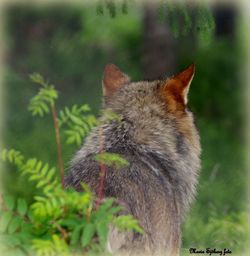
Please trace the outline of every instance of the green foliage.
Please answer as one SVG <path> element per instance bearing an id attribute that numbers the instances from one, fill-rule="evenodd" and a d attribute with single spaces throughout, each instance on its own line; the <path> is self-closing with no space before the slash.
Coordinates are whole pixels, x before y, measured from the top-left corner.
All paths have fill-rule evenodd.
<path id="1" fill-rule="evenodd" d="M 121 121 L 121 116 L 116 113 L 111 109 L 109 108 L 107 108 L 103 110 L 102 109 L 100 122 L 103 123 L 101 122 L 105 123 L 109 121 L 114 121 L 121 122 L 122 120 Z"/>
<path id="2" fill-rule="evenodd" d="M 28 181 L 32 182 L 36 189 L 33 200 L 29 205 L 24 198 L 15 198 L 10 195 L 4 195 L 1 205 L 2 211 L 0 218 L 0 238 L 4 245 L 4 252 L 6 256 L 9 252 L 22 255 L 30 255 L 30 253 L 37 255 L 71 255 L 79 252 L 83 252 L 103 255 L 108 252 L 106 246 L 107 242 L 109 227 L 112 224 L 120 230 L 133 230 L 139 233 L 143 232 L 137 221 L 130 215 L 119 216 L 120 212 L 123 209 L 115 203 L 113 198 L 107 199 L 96 208 L 96 200 L 86 185 L 82 184 L 82 192 L 78 192 L 72 189 L 65 190 L 61 185 L 57 175 L 56 168 L 35 158 L 30 158 L 26 159 L 21 152 L 14 149 L 4 149 L 1 153 L 1 159 L 15 165 L 21 175 L 27 177 Z M 97 124 L 97 120 L 93 115 L 89 114 L 90 108 L 86 104 L 79 107 L 75 104 L 70 110 L 67 106 L 61 113 L 57 121 L 60 127 L 68 127 L 65 132 L 68 137 L 67 142 L 80 144 L 83 138 L 93 126 Z M 49 103 L 52 107 L 57 96 L 57 92 L 54 87 L 47 84 L 41 75 L 34 74 L 30 77 L 33 81 L 43 86 L 35 97 L 34 96 L 30 102 L 29 110 L 35 115 L 39 113 L 40 117 L 49 112 Z M 94 158 L 102 164 L 118 168 L 128 164 L 127 161 L 116 154 L 105 153 L 98 155 Z M 105 111 L 104 116 L 105 120 L 115 121 L 120 120 L 119 117 L 110 111 Z"/>
<path id="3" fill-rule="evenodd" d="M 122 5 L 122 13 L 127 14 L 128 12 L 128 0 L 123 0 Z"/>
<path id="4" fill-rule="evenodd" d="M 42 189 L 44 193 L 49 193 L 51 190 L 56 188 L 60 186 L 60 183 L 56 175 L 56 170 L 54 167 L 50 168 L 48 163 L 45 164 L 41 161 L 40 161 L 35 158 L 31 158 L 25 161 L 23 156 L 20 152 L 13 149 L 9 150 L 4 149 L 2 152 L 1 157 L 2 155 L 2 160 L 6 161 L 7 160 L 11 163 L 15 164 L 18 168 L 22 176 L 23 175 L 27 175 L 29 180 L 29 181 L 33 181 L 35 182 L 38 189 Z"/>
<path id="5" fill-rule="evenodd" d="M 197 12 L 196 21 L 198 39 L 201 46 L 207 45 L 210 43 L 211 43 L 215 27 L 215 24 L 213 16 L 211 10 L 205 7 L 201 7 L 203 8 L 198 8 Z"/>
<path id="6" fill-rule="evenodd" d="M 216 215 L 211 215 L 208 220 L 205 221 L 200 214 L 200 211 L 195 211 L 194 214 L 190 215 L 187 220 L 185 224 L 184 231 L 184 247 L 190 247 L 194 246 L 197 248 L 206 248 L 210 246 L 214 248 L 227 248 L 231 249 L 235 253 L 243 250 L 246 245 L 248 231 L 247 221 L 247 217 L 246 213 L 235 213 L 229 214 L 223 217 Z M 211 243 L 211 236 L 213 241 L 211 245 Z M 195 229 L 192 227 L 195 226 Z"/>
<path id="7" fill-rule="evenodd" d="M 64 256 L 69 255 L 69 248 L 67 244 L 64 239 L 60 238 L 60 236 L 55 234 L 53 236 L 52 234 L 51 240 L 44 240 L 34 239 L 32 242 L 32 248 L 36 251 L 36 255 L 40 256 L 47 255 L 60 255 Z"/>
<path id="8" fill-rule="evenodd" d="M 4 161 L 8 161 L 7 160 L 11 163 L 16 164 L 14 165 L 21 166 L 23 164 L 23 160 L 24 158 L 20 151 L 15 150 L 13 149 L 9 149 L 11 150 L 4 149 L 1 153 L 1 157 Z"/>
<path id="9" fill-rule="evenodd" d="M 109 14 L 111 18 L 115 18 L 117 14 L 117 8 L 118 4 L 121 10 L 121 13 L 126 14 L 128 13 L 128 0 L 123 0 L 121 4 L 119 2 L 116 6 L 116 4 L 114 0 L 100 0 L 97 2 L 96 11 L 97 15 L 103 15 L 106 9 Z"/>
<path id="10" fill-rule="evenodd" d="M 138 226 L 138 222 L 137 220 L 132 217 L 134 216 L 128 215 L 124 215 L 122 216 L 118 216 L 113 222 L 115 226 L 117 226 L 118 229 L 123 230 L 128 230 L 132 229 L 139 233 L 143 234 L 143 230 L 142 228 Z"/>
<path id="11" fill-rule="evenodd" d="M 129 164 L 129 163 L 126 159 L 122 158 L 119 154 L 106 152 L 105 152 L 98 154 L 94 156 L 94 160 L 98 161 L 101 165 L 102 164 L 109 166 L 112 166 L 116 168 L 117 169 L 119 169 L 125 166 L 128 166 Z"/>
<path id="12" fill-rule="evenodd" d="M 67 137 L 67 142 L 68 144 L 72 144 L 74 143 L 78 145 L 78 146 L 82 143 L 83 139 L 89 132 L 97 123 L 97 121 L 94 115 L 90 114 L 90 110 L 89 105 L 85 104 L 80 106 L 75 105 L 74 104 L 70 110 L 67 106 L 63 110 L 59 112 L 59 119 L 58 119 L 60 127 L 62 127 L 66 126 L 68 128 L 64 131 Z"/>
<path id="13" fill-rule="evenodd" d="M 66 130 L 64 132 L 67 138 L 66 143 L 71 144 L 75 144 L 79 146 L 82 143 L 83 139 L 88 133 L 97 123 L 95 116 L 89 113 L 90 109 L 88 105 L 86 104 L 79 106 L 73 105 L 71 109 L 67 107 L 60 111 L 59 114 L 58 123 L 60 127 L 66 127 Z M 33 116 L 37 115 L 44 116 L 44 114 L 50 112 L 50 107 L 54 105 L 57 98 L 58 94 L 53 85 L 49 85 L 41 75 L 37 73 L 33 73 L 35 74 L 30 75 L 30 79 L 34 82 L 42 86 L 43 86 L 35 96 L 30 100 L 29 109 L 32 113 Z"/>
<path id="14" fill-rule="evenodd" d="M 72 253 L 83 249 L 89 252 L 98 253 L 105 252 L 109 225 L 112 223 L 120 230 L 133 230 L 140 233 L 143 232 L 138 223 L 132 216 L 116 216 L 123 209 L 119 206 L 115 206 L 113 199 L 107 199 L 102 203 L 98 209 L 95 209 L 95 200 L 89 189 L 83 184 L 83 192 L 78 192 L 71 189 L 63 190 L 55 174 L 55 168 L 49 168 L 48 164 L 44 164 L 40 161 L 34 158 L 25 160 L 21 153 L 12 149 L 8 151 L 4 150 L 2 153 L 2 159 L 10 162 L 16 165 L 20 173 L 28 176 L 28 181 L 36 181 L 36 186 L 38 190 L 31 205 L 28 205 L 24 199 L 20 198 L 16 200 L 11 196 L 5 195 L 2 206 L 3 210 L 0 221 L 1 238 L 5 241 L 11 234 L 15 239 L 7 244 L 6 250 L 19 248 L 23 252 L 27 253 L 31 250 L 35 251 L 37 255 L 68 255 Z M 111 156 L 115 159 L 117 167 L 125 163 L 117 156 Z M 31 249 L 29 246 L 31 240 Z"/>
<path id="15" fill-rule="evenodd" d="M 215 28 L 215 24 L 212 12 L 209 7 L 203 4 L 194 5 L 194 8 L 191 8 L 188 4 L 184 2 L 177 2 L 166 0 L 162 0 L 158 8 L 159 17 L 161 21 L 167 21 L 167 24 L 169 27 L 173 36 L 177 38 L 177 37 L 181 37 L 189 35 L 194 32 L 198 37 L 200 45 L 206 45 L 210 43 L 213 37 L 214 30 Z"/>
<path id="16" fill-rule="evenodd" d="M 31 230 L 32 228 L 30 224 L 30 218 L 28 212 L 28 206 L 25 200 L 21 198 L 16 199 L 10 195 L 3 195 L 1 204 L 0 227 L 0 241 L 3 246 L 3 251 L 4 255 L 15 252 L 15 255 L 26 255 L 30 252 L 29 247 L 31 236 Z"/>
<path id="17" fill-rule="evenodd" d="M 191 8 L 188 3 L 179 1 L 177 2 L 169 0 L 162 0 L 158 6 L 158 13 L 159 19 L 163 22 L 167 21 L 167 26 L 169 27 L 172 34 L 175 38 L 186 36 L 193 32 L 194 32 L 198 35 L 199 43 L 202 45 L 206 45 L 210 43 L 213 37 L 215 26 L 214 20 L 211 9 L 205 4 L 198 4 L 194 5 L 194 8 Z M 97 15 L 103 16 L 107 12 L 111 18 L 115 18 L 117 15 L 119 8 L 123 14 L 128 14 L 128 1 L 126 0 L 116 4 L 114 0 L 98 0 L 96 7 L 96 11 Z"/>
<path id="18" fill-rule="evenodd" d="M 111 17 L 112 18 L 114 18 L 116 15 L 116 10 L 115 1 L 113 0 L 106 0 L 106 6 L 108 10 Z"/>
<path id="19" fill-rule="evenodd" d="M 30 74 L 30 78 L 33 82 L 38 84 L 42 86 L 39 91 L 30 101 L 30 103 L 28 109 L 32 114 L 34 116 L 38 115 L 42 117 L 44 114 L 49 113 L 50 108 L 58 97 L 58 94 L 53 85 L 49 85 L 40 74 L 36 73 Z"/>

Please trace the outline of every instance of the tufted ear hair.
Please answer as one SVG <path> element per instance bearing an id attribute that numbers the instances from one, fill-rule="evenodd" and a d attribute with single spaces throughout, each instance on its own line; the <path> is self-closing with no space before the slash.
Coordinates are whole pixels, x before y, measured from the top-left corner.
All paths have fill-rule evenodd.
<path id="1" fill-rule="evenodd" d="M 176 109 L 177 108 L 183 108 L 187 105 L 188 99 L 188 94 L 190 86 L 191 83 L 194 76 L 195 70 L 195 65 L 193 64 L 181 72 L 174 76 L 169 79 L 168 79 L 163 82 L 163 86 L 161 86 L 161 96 L 167 101 L 172 103 L 169 104 L 172 104 L 172 108 Z"/>
<path id="2" fill-rule="evenodd" d="M 107 64 L 104 70 L 102 85 L 103 87 L 103 94 L 104 96 L 108 96 L 112 95 L 115 91 L 119 90 L 123 85 L 128 83 L 130 82 L 130 78 L 119 69 L 116 65 L 112 64 Z"/>

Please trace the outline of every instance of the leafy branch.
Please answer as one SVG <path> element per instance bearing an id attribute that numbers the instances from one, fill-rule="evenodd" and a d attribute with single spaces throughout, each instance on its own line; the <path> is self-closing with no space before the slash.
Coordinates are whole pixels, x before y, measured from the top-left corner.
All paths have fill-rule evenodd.
<path id="1" fill-rule="evenodd" d="M 104 164 L 108 166 L 112 166 L 116 169 L 121 169 L 119 168 L 125 167 L 129 165 L 129 163 L 126 159 L 122 158 L 119 154 L 106 152 L 104 152 L 99 154 L 98 154 L 94 156 L 94 160 L 98 161 L 100 164 Z"/>
<path id="2" fill-rule="evenodd" d="M 59 170 L 61 178 L 61 184 L 63 188 L 64 186 L 64 170 L 62 156 L 62 152 L 60 138 L 60 133 L 57 115 L 55 104 L 56 99 L 58 98 L 58 94 L 53 85 L 51 85 L 47 82 L 44 79 L 41 75 L 37 73 L 34 73 L 30 75 L 30 79 L 35 83 L 40 84 L 38 85 L 42 86 L 39 90 L 39 92 L 30 100 L 30 104 L 29 105 L 28 110 L 32 112 L 32 115 L 36 116 L 37 115 L 43 116 L 45 113 L 49 113 L 49 107 L 51 110 L 54 126 L 56 139 L 57 153 L 58 162 L 59 166 Z"/>
<path id="3" fill-rule="evenodd" d="M 139 233 L 143 232 L 138 223 L 131 215 L 117 216 L 123 208 L 114 204 L 114 199 L 104 199 L 97 209 L 93 206 L 95 202 L 94 197 L 86 185 L 82 185 L 83 192 L 78 192 L 72 189 L 63 190 L 56 176 L 56 172 L 51 170 L 47 165 L 36 159 L 25 159 L 23 155 L 18 151 L 13 149 L 9 150 L 4 150 L 1 155 L 2 160 L 15 164 L 22 175 L 26 175 L 29 181 L 35 181 L 37 189 L 41 191 L 34 196 L 34 202 L 29 206 L 24 199 L 15 200 L 12 196 L 3 196 L 2 211 L 0 222 L 1 240 L 8 241 L 6 245 L 7 249 L 11 248 L 28 255 L 32 250 L 38 255 L 68 255 L 79 251 L 83 252 L 102 253 L 106 251 L 106 243 L 110 224 L 112 224 L 121 231 L 126 230 L 133 230 Z"/>
<path id="4" fill-rule="evenodd" d="M 9 149 L 11 150 L 4 149 L 1 153 L 1 158 L 3 161 L 7 161 L 17 166 L 18 170 L 19 170 L 21 175 L 25 175 L 28 176 L 28 180 L 31 181 L 35 182 L 38 189 L 42 189 L 45 194 L 49 193 L 53 190 L 57 189 L 60 185 L 60 183 L 57 177 L 56 172 L 56 168 L 54 167 L 50 168 L 48 163 L 44 163 L 40 161 L 35 158 L 30 158 L 26 160 L 25 159 L 21 152 L 14 149 Z"/>
<path id="5" fill-rule="evenodd" d="M 122 208 L 111 198 L 104 198 L 104 190 L 106 170 L 106 166 L 113 166 L 118 169 L 129 164 L 126 160 L 116 154 L 104 152 L 105 139 L 102 134 L 102 128 L 100 128 L 100 153 L 93 158 L 100 164 L 100 184 L 97 199 L 86 185 L 82 184 L 82 192 L 78 192 L 72 189 L 64 189 L 63 178 L 63 171 L 59 127 L 66 127 L 67 143 L 74 143 L 79 144 L 93 126 L 107 122 L 121 122 L 121 117 L 108 109 L 104 111 L 99 121 L 91 114 L 89 106 L 85 104 L 80 106 L 75 105 L 70 108 L 66 107 L 61 111 L 58 119 L 55 104 L 58 94 L 53 85 L 50 85 L 37 73 L 30 76 L 32 81 L 40 85 L 39 92 L 30 100 L 29 109 L 34 116 L 43 116 L 51 111 L 53 119 L 56 137 L 61 183 L 57 175 L 56 168 L 35 158 L 25 158 L 21 152 L 14 149 L 4 149 L 1 153 L 1 160 L 15 165 L 20 173 L 35 185 L 36 189 L 32 204 L 28 204 L 24 199 L 11 196 L 5 194 L 0 201 L 2 212 L 0 216 L 0 239 L 5 245 L 4 252 L 6 256 L 10 250 L 14 255 L 71 255 L 79 252 L 101 254 L 106 253 L 106 245 L 110 223 L 114 225 L 120 231 L 127 230 L 142 233 L 143 231 L 138 222 L 130 215 L 120 215 Z"/>
<path id="6" fill-rule="evenodd" d="M 65 133 L 67 137 L 67 141 L 66 141 L 69 145 L 74 143 L 79 146 L 82 142 L 83 139 L 89 132 L 97 123 L 97 121 L 94 115 L 90 114 L 90 109 L 88 105 L 86 104 L 80 106 L 74 105 L 71 108 L 65 107 L 63 111 L 62 109 L 59 113 L 59 117 L 58 122 L 60 127 L 66 127 Z"/>

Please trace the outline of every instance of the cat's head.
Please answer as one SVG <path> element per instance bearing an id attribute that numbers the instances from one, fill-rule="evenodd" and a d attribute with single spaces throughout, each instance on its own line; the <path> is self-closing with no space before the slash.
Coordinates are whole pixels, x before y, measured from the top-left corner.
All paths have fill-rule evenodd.
<path id="1" fill-rule="evenodd" d="M 174 76 L 163 80 L 147 81 L 132 82 L 128 75 L 124 74 L 120 69 L 113 64 L 109 64 L 105 67 L 103 79 L 104 108 L 110 108 L 115 112 L 130 122 L 135 129 L 135 135 L 138 142 L 144 143 L 156 141 L 161 137 L 170 143 L 176 144 L 175 140 L 178 135 L 182 136 L 188 143 L 199 151 L 200 150 L 199 137 L 195 127 L 192 113 L 187 109 L 188 98 L 188 94 L 191 83 L 194 76 L 195 68 L 194 63 L 181 72 Z"/>

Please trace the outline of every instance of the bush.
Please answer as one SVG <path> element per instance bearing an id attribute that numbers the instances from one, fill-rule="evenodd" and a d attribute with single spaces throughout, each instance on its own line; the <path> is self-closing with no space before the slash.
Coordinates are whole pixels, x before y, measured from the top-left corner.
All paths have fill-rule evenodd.
<path id="1" fill-rule="evenodd" d="M 64 174 L 61 151 L 60 132 L 60 127 L 66 128 L 65 132 L 68 144 L 76 143 L 78 146 L 84 137 L 93 126 L 97 124 L 96 118 L 90 114 L 90 108 L 86 105 L 79 106 L 75 105 L 71 108 L 66 107 L 60 113 L 58 118 L 55 105 L 58 94 L 54 87 L 44 80 L 42 76 L 38 74 L 34 74 L 30 76 L 33 81 L 41 86 L 39 92 L 30 101 L 29 109 L 34 116 L 43 116 L 48 113 L 52 113 L 54 124 L 58 154 L 58 160 L 60 172 L 60 179 L 56 168 L 35 158 L 25 158 L 21 152 L 14 149 L 8 150 L 4 149 L 1 154 L 2 160 L 14 164 L 22 176 L 26 176 L 36 189 L 31 204 L 22 198 L 16 198 L 11 195 L 3 194 L 1 205 L 0 230 L 0 238 L 3 245 L 3 251 L 4 255 L 71 255 L 80 252 L 87 252 L 91 254 L 99 254 L 103 255 L 108 253 L 106 248 L 109 225 L 113 223 L 120 231 L 127 230 L 133 230 L 139 233 L 143 232 L 138 223 L 131 215 L 118 215 L 122 209 L 112 198 L 103 199 L 103 191 L 100 190 L 97 197 L 94 196 L 86 185 L 82 184 L 83 192 L 77 192 L 71 189 L 64 189 Z M 102 166 L 113 165 L 117 168 L 129 164 L 118 155 L 105 152 L 101 152 L 94 157 Z M 118 118 L 110 113 L 106 113 L 103 118 Z M 100 175 L 101 179 L 105 177 Z"/>

